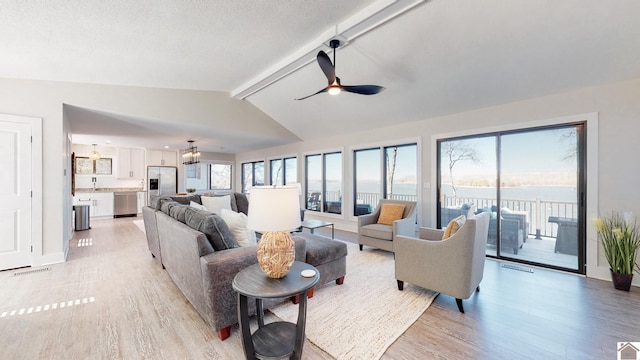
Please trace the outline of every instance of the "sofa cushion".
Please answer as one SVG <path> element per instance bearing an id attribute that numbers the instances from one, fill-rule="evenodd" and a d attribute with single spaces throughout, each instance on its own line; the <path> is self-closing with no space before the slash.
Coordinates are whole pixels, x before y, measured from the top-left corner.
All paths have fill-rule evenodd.
<path id="1" fill-rule="evenodd" d="M 460 215 L 450 221 L 446 228 L 442 238 L 443 240 L 448 238 L 456 233 L 465 222 L 466 221 L 466 217 L 464 215 Z"/>
<path id="2" fill-rule="evenodd" d="M 361 235 L 375 238 L 385 240 L 392 241 L 393 237 L 392 238 L 393 229 L 391 225 L 377 224 L 366 225 L 361 227 L 359 233 Z"/>
<path id="3" fill-rule="evenodd" d="M 316 266 L 328 263 L 339 259 L 343 257 L 347 256 L 347 245 L 343 242 L 305 233 L 296 235 L 295 236 L 304 238 L 306 242 L 306 262 L 311 265 Z"/>
<path id="4" fill-rule="evenodd" d="M 172 207 L 181 205 L 181 204 L 168 198 L 164 198 L 159 201 L 159 206 L 160 204 L 159 210 L 168 215 L 169 216 L 171 216 L 170 211 Z"/>
<path id="5" fill-rule="evenodd" d="M 223 196 L 202 196 L 201 199 L 202 203 L 207 209 L 207 210 L 216 214 L 221 214 L 222 209 L 232 210 L 231 205 L 231 201 L 230 199 L 231 195 L 227 195 Z"/>
<path id="6" fill-rule="evenodd" d="M 234 193 L 233 195 L 234 199 L 235 197 L 236 209 L 233 209 L 234 211 L 243 213 L 248 216 L 248 211 L 249 201 L 247 195 L 242 193 Z"/>
<path id="7" fill-rule="evenodd" d="M 394 221 L 402 219 L 402 216 L 404 212 L 405 205 L 399 204 L 383 204 L 380 213 L 377 223 L 387 225 L 392 225 Z"/>
<path id="8" fill-rule="evenodd" d="M 244 213 L 240 213 L 227 209 L 223 209 L 220 215 L 230 229 L 237 241 L 239 246 L 243 247 L 256 245 L 256 236 L 255 231 L 248 229 L 247 226 L 248 217 Z"/>
<path id="9" fill-rule="evenodd" d="M 206 211 L 208 209 L 205 206 L 192 201 L 191 201 L 189 205 L 190 206 L 197 209 Z"/>
<path id="10" fill-rule="evenodd" d="M 225 222 L 220 216 L 207 211 L 198 210 L 187 206 L 185 214 L 186 224 L 192 228 L 205 234 L 213 247 L 215 251 L 219 251 L 238 247 L 238 243 Z"/>
<path id="11" fill-rule="evenodd" d="M 175 204 L 169 208 L 169 215 L 173 218 L 183 223 L 185 223 L 186 222 L 185 217 L 185 213 L 188 206 L 186 205 L 179 204 L 179 206 L 177 203 Z"/>

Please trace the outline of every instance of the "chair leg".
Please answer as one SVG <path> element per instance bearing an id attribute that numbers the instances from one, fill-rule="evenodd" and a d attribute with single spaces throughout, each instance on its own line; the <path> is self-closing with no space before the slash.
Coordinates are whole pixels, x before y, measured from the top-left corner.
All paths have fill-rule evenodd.
<path id="1" fill-rule="evenodd" d="M 456 298 L 456 303 L 460 312 L 463 313 L 464 313 L 463 305 L 462 303 L 462 299 Z"/>
<path id="2" fill-rule="evenodd" d="M 481 291 L 480 290 L 480 288 L 478 284 L 476 291 L 477 292 Z"/>
<path id="3" fill-rule="evenodd" d="M 363 249 L 363 245 L 361 244 L 359 244 L 359 250 L 362 251 Z"/>
<path id="4" fill-rule="evenodd" d="M 344 276 L 341 277 L 335 280 L 337 285 L 342 285 L 344 282 Z"/>
<path id="5" fill-rule="evenodd" d="M 397 285 L 399 290 L 402 291 L 404 287 L 404 281 L 398 280 L 397 281 Z"/>

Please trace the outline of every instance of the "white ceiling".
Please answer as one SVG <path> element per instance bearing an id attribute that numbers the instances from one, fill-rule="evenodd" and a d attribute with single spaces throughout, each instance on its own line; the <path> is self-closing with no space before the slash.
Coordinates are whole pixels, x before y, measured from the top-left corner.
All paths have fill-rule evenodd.
<path id="1" fill-rule="evenodd" d="M 245 98 L 301 139 L 329 135 L 336 129 L 347 132 L 390 125 L 394 122 L 407 122 L 606 83 L 640 77 L 640 0 L 482 0 L 433 0 L 424 2 L 408 0 L 334 0 L 312 1 L 271 0 L 165 1 L 37 0 L 28 1 L 0 0 L 0 77 L 217 91 L 237 94 L 248 83 L 274 66 L 302 57 L 308 64 Z M 316 51 L 333 31 L 341 32 L 367 16 L 376 26 L 356 35 L 346 33 L 351 43 L 337 51 L 336 70 L 344 85 L 375 84 L 388 88 L 376 96 L 321 94 L 300 102 L 292 99 L 313 93 L 326 86 L 326 79 L 314 59 Z M 118 123 L 117 129 L 128 134 L 144 126 L 146 120 L 123 114 L 113 116 L 80 105 L 69 112 L 82 113 L 82 122 L 69 115 L 73 131 L 97 135 L 116 126 L 99 127 L 96 121 Z M 373 10 L 406 4 L 411 9 L 388 21 L 378 21 Z M 245 139 L 244 148 L 226 148 L 230 153 L 271 145 L 260 139 Z M 175 129 L 169 124 L 156 134 L 159 147 Z"/>

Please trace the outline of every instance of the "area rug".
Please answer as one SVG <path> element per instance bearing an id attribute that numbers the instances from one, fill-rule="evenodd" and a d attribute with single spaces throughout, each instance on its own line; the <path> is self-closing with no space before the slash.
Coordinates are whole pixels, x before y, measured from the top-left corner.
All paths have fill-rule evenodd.
<path id="1" fill-rule="evenodd" d="M 315 289 L 314 297 L 308 301 L 306 336 L 309 341 L 337 359 L 379 359 L 391 344 L 414 323 L 433 301 L 437 293 L 414 286 L 405 286 L 404 291 L 398 291 L 394 273 L 394 262 L 393 253 L 367 248 L 360 252 L 357 245 L 348 242 L 347 273 L 344 284 L 339 286 L 332 282 Z M 270 310 L 278 317 L 286 321 L 296 322 L 298 307 L 289 302 Z"/>

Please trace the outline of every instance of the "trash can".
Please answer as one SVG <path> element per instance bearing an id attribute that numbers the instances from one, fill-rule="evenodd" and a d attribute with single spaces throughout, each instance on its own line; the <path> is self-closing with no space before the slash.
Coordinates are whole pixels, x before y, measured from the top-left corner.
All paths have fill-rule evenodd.
<path id="1" fill-rule="evenodd" d="M 75 231 L 87 230 L 90 229 L 90 209 L 89 205 L 74 205 L 73 208 L 75 212 Z"/>

